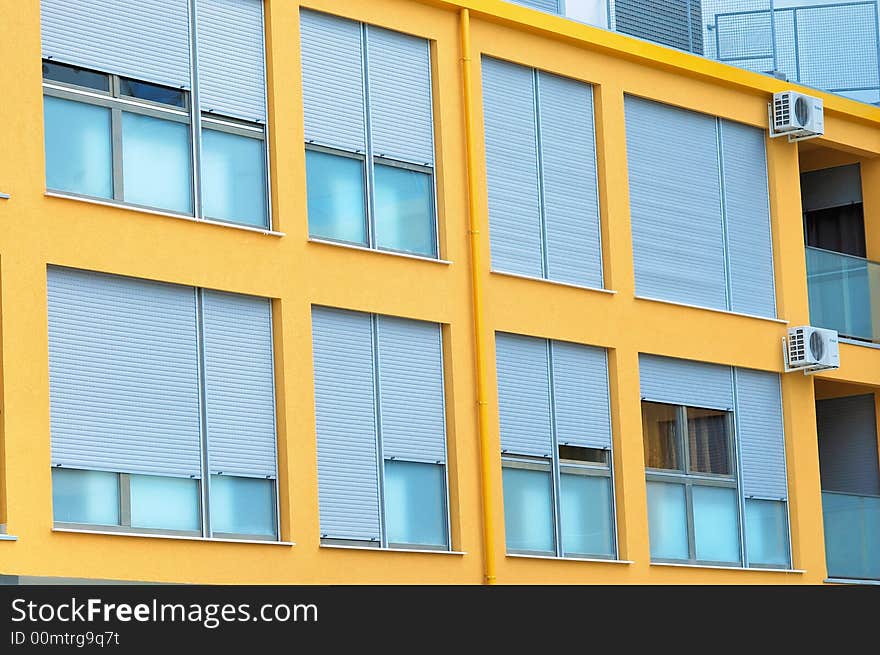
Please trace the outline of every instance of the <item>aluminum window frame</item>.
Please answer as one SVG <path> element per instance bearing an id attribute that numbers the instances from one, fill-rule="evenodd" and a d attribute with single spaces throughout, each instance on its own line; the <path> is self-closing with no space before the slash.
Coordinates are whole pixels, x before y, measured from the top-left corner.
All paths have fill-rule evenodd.
<path id="1" fill-rule="evenodd" d="M 745 545 L 745 527 L 744 502 L 741 483 L 740 458 L 738 450 L 739 443 L 736 437 L 736 421 L 735 410 L 686 405 L 657 401 L 643 398 L 641 402 L 672 407 L 676 408 L 676 416 L 674 432 L 682 469 L 645 468 L 647 482 L 674 484 L 685 487 L 686 522 L 685 526 L 688 544 L 688 559 L 660 558 L 651 558 L 651 562 L 662 563 L 749 568 Z M 693 494 L 693 487 L 712 487 L 733 489 L 736 494 L 739 562 L 726 562 L 698 559 L 696 555 L 696 545 Z M 688 434 L 687 409 L 706 410 L 716 412 L 724 412 L 727 437 L 727 447 L 729 474 L 717 474 L 695 471 L 691 467 L 691 457 Z"/>
<path id="2" fill-rule="evenodd" d="M 355 244 L 371 250 L 424 257 L 433 260 L 442 260 L 440 237 L 440 225 L 436 160 L 437 124 L 434 105 L 434 57 L 430 39 L 415 37 L 425 41 L 428 50 L 429 76 L 429 88 L 431 104 L 431 127 L 432 163 L 421 163 L 394 158 L 375 152 L 373 146 L 370 89 L 369 56 L 368 48 L 370 23 L 352 21 L 358 23 L 360 34 L 360 51 L 362 78 L 364 133 L 365 150 L 341 148 L 337 146 L 328 146 L 313 140 L 305 139 L 305 149 L 341 156 L 360 159 L 364 162 L 363 175 L 365 199 L 365 242 Z M 431 226 L 433 252 L 428 254 L 379 246 L 376 237 L 375 202 L 376 191 L 374 170 L 376 164 L 399 168 L 430 175 L 432 217 Z M 319 238 L 330 243 L 350 244 L 355 242 L 312 235 L 309 228 L 310 237 Z"/>

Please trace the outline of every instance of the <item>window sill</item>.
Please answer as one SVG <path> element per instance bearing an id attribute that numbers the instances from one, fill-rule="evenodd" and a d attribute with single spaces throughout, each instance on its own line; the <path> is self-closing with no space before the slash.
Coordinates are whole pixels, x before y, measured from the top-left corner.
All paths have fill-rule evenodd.
<path id="1" fill-rule="evenodd" d="M 434 550 L 428 549 L 385 548 L 368 546 L 334 545 L 333 544 L 320 544 L 320 548 L 332 549 L 370 551 L 379 552 L 404 553 L 413 553 L 443 555 L 454 555 L 458 556 L 467 555 L 467 553 L 463 551 Z"/>
<path id="2" fill-rule="evenodd" d="M 110 200 L 104 200 L 89 198 L 61 192 L 46 191 L 44 196 L 71 200 L 91 204 L 111 207 L 148 214 L 178 219 L 195 223 L 210 225 L 278 237 L 285 237 L 285 233 L 267 229 L 208 219 L 199 219 L 193 216 L 154 209 L 133 206 Z"/>
<path id="3" fill-rule="evenodd" d="M 560 557 L 546 555 L 532 555 L 511 553 L 507 553 L 505 557 L 512 558 L 530 559 L 566 562 L 582 562 L 631 565 L 634 561 L 614 559 L 594 558 Z"/>
<path id="4" fill-rule="evenodd" d="M 10 195 L 6 193 L 0 192 L 0 199 L 4 199 L 7 200 L 11 198 L 11 196 Z"/>
<path id="5" fill-rule="evenodd" d="M 636 295 L 635 298 L 637 300 L 660 303 L 676 306 L 696 309 L 733 316 L 737 316 L 771 322 L 779 324 L 788 325 L 789 321 L 781 319 L 761 316 L 750 314 L 702 306 L 686 303 Z"/>
<path id="6" fill-rule="evenodd" d="M 378 249 L 354 244 L 339 242 L 319 238 L 309 237 L 308 242 L 323 245 L 390 256 L 427 262 L 445 265 L 452 265 L 452 261 L 395 251 Z"/>
<path id="7" fill-rule="evenodd" d="M 843 337 L 839 337 L 839 342 L 841 343 L 858 346 L 864 347 L 872 349 L 880 349 L 880 343 L 876 343 Z"/>
<path id="8" fill-rule="evenodd" d="M 18 537 L 14 535 L 2 534 L 0 534 L 0 541 L 17 541 Z"/>
<path id="9" fill-rule="evenodd" d="M 576 289 L 596 292 L 606 294 L 613 295 L 617 294 L 617 290 L 611 290 L 602 288 L 592 287 L 548 279 L 496 270 L 490 270 L 490 274 L 514 278 L 518 279 L 534 281 L 553 285 Z"/>
<path id="10" fill-rule="evenodd" d="M 91 530 L 71 528 L 65 528 L 53 527 L 52 532 L 97 535 L 160 539 L 192 541 L 226 543 L 277 546 L 286 546 L 291 547 L 297 545 L 293 542 L 289 542 L 253 539 L 239 539 L 211 538 L 192 536 L 172 535 L 104 530 Z"/>
<path id="11" fill-rule="evenodd" d="M 826 583 L 856 585 L 880 586 L 880 580 L 851 579 L 843 578 L 827 578 L 823 581 Z"/>
<path id="12" fill-rule="evenodd" d="M 806 570 L 774 568 L 765 568 L 732 566 L 714 565 L 692 564 L 665 562 L 651 562 L 651 566 L 665 567 L 707 569 L 752 572 L 795 574 L 804 574 Z"/>

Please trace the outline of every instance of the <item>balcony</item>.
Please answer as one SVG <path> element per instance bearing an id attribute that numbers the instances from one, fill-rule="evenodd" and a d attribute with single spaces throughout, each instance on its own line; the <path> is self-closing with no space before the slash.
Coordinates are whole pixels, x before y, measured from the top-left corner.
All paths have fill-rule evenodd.
<path id="1" fill-rule="evenodd" d="M 880 342 L 880 263 L 854 256 L 812 247 L 806 247 L 807 274 L 811 324 L 820 327 L 837 330 L 841 336 L 869 342 Z"/>
<path id="2" fill-rule="evenodd" d="M 880 496 L 872 496 L 822 491 L 827 566 L 829 578 L 863 580 L 880 580 Z"/>

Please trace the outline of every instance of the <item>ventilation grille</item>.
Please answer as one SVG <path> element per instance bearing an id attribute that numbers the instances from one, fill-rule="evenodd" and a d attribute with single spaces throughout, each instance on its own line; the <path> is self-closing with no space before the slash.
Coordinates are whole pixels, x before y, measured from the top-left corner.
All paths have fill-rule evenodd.
<path id="1" fill-rule="evenodd" d="M 776 96 L 774 106 L 774 123 L 776 128 L 783 128 L 791 124 L 790 101 L 790 93 L 783 93 Z"/>
<path id="2" fill-rule="evenodd" d="M 803 329 L 797 329 L 789 334 L 788 346 L 789 348 L 789 360 L 791 364 L 793 364 L 804 361 L 806 358 L 806 349 L 805 334 Z"/>

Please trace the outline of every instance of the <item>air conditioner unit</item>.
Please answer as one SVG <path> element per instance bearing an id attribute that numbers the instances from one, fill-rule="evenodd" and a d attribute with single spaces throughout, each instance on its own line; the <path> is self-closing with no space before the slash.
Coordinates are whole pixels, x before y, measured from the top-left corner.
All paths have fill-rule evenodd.
<path id="1" fill-rule="evenodd" d="M 773 100 L 769 108 L 770 128 L 771 138 L 787 135 L 790 142 L 798 141 L 813 138 L 824 135 L 824 108 L 822 99 L 791 91 L 774 93 Z"/>
<path id="2" fill-rule="evenodd" d="M 806 326 L 789 328 L 787 341 L 785 349 L 786 372 L 801 370 L 806 374 L 840 368 L 838 333 L 834 330 Z"/>

